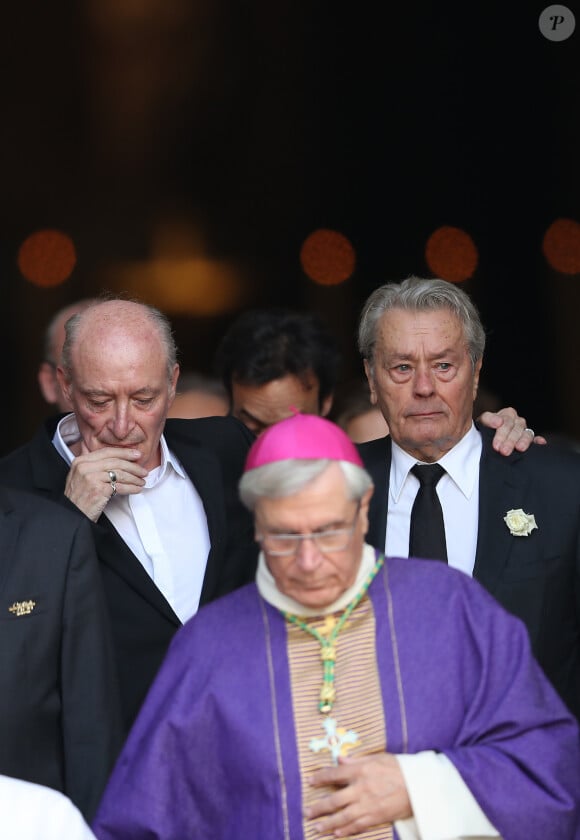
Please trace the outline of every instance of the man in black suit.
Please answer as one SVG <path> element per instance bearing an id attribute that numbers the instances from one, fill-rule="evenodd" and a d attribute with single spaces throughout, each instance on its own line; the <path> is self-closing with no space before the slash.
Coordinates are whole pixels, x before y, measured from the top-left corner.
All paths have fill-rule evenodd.
<path id="1" fill-rule="evenodd" d="M 1 618 L 0 679 L 0 773 L 51 787 L 66 794 L 89 820 L 92 816 L 123 741 L 119 696 L 109 624 L 96 555 L 88 522 L 50 502 L 13 489 L 0 488 L 0 614 Z"/>
<path id="2" fill-rule="evenodd" d="M 0 482 L 43 494 L 91 519 L 112 624 L 126 727 L 131 725 L 174 633 L 201 605 L 253 579 L 256 557 L 252 522 L 237 497 L 237 482 L 253 435 L 234 418 L 208 418 L 196 420 L 165 420 L 175 392 L 179 371 L 170 325 L 164 315 L 150 306 L 126 300 L 108 300 L 97 303 L 70 319 L 58 375 L 60 385 L 74 412 L 48 422 L 27 445 L 0 460 Z"/>
<path id="3" fill-rule="evenodd" d="M 573 712 L 580 717 L 580 456 L 533 445 L 526 453 L 515 450 L 507 459 L 495 450 L 488 430 L 476 427 L 472 421 L 472 407 L 477 391 L 486 337 L 477 312 L 466 293 L 446 281 L 409 278 L 399 285 L 391 284 L 376 289 L 364 305 L 359 328 L 359 345 L 374 401 L 381 409 L 390 429 L 390 436 L 358 446 L 376 487 L 370 508 L 368 541 L 392 555 L 408 556 L 412 508 L 420 483 L 411 471 L 416 463 L 441 465 L 445 470 L 435 488 L 442 510 L 448 563 L 477 578 L 506 609 L 522 619 L 527 627 L 537 659 Z"/>

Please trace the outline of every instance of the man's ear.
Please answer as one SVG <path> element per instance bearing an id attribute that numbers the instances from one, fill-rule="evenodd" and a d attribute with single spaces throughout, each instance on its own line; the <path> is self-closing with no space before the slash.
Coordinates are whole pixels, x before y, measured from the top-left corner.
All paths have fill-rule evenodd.
<path id="1" fill-rule="evenodd" d="M 180 373 L 180 367 L 178 363 L 175 363 L 170 383 L 169 394 L 169 403 L 171 404 L 175 397 L 177 384 Z"/>
<path id="2" fill-rule="evenodd" d="M 72 405 L 71 396 L 71 383 L 66 377 L 63 369 L 59 365 L 56 370 L 56 378 L 61 391 L 64 396 L 68 402 Z"/>
<path id="3" fill-rule="evenodd" d="M 329 414 L 333 404 L 333 394 L 329 394 L 322 402 L 320 412 L 320 416 L 325 417 Z"/>
<path id="4" fill-rule="evenodd" d="M 45 360 L 39 367 L 37 375 L 38 384 L 43 397 L 46 402 L 51 405 L 57 404 L 59 399 L 59 387 L 54 366 Z"/>
<path id="5" fill-rule="evenodd" d="M 479 359 L 476 363 L 474 371 L 473 384 L 473 402 L 476 399 L 479 385 L 479 379 L 483 360 Z"/>
<path id="6" fill-rule="evenodd" d="M 367 379 L 369 385 L 370 393 L 370 401 L 372 405 L 377 405 L 377 397 L 376 390 L 374 384 L 374 378 L 371 366 L 368 360 L 366 358 L 364 361 L 364 368 Z"/>
<path id="7" fill-rule="evenodd" d="M 368 514 L 370 501 L 374 492 L 374 486 L 370 486 L 361 499 L 360 508 L 360 514 L 363 520 L 363 531 L 366 536 L 369 526 L 369 521 Z"/>

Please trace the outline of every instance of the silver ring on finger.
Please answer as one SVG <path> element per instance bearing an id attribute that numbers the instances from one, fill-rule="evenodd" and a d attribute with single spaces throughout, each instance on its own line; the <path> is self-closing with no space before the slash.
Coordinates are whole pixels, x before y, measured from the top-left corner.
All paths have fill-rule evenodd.
<path id="1" fill-rule="evenodd" d="M 527 426 L 523 431 L 529 433 L 533 436 L 531 437 L 535 437 L 535 433 L 534 430 L 528 427 Z"/>
<path id="2" fill-rule="evenodd" d="M 114 497 L 117 493 L 116 483 L 117 481 L 117 476 L 115 471 L 109 469 L 108 474 L 111 486 L 111 490 L 112 490 L 110 498 Z"/>

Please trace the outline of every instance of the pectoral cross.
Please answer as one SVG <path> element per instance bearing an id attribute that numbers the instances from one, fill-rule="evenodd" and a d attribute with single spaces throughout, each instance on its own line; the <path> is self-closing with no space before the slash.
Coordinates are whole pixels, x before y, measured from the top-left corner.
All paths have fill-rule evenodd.
<path id="1" fill-rule="evenodd" d="M 360 743 L 357 733 L 352 730 L 347 730 L 337 726 L 337 720 L 327 716 L 322 724 L 326 732 L 326 738 L 311 739 L 309 746 L 312 752 L 329 751 L 331 754 L 333 765 L 338 765 L 338 757 L 347 755 L 347 751 Z"/>

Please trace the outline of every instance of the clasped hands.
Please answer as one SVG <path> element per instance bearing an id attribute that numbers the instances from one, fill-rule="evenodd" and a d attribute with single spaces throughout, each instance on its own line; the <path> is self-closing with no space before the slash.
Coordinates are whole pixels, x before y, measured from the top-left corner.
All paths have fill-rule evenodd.
<path id="1" fill-rule="evenodd" d="M 97 521 L 110 498 L 116 493 L 123 495 L 137 494 L 143 489 L 148 471 L 137 462 L 141 456 L 140 451 L 136 449 L 108 446 L 89 452 L 82 443 L 82 452 L 73 461 L 65 483 L 65 496 L 79 508 L 93 522 Z M 115 476 L 114 488 L 110 473 L 112 472 Z"/>
<path id="2" fill-rule="evenodd" d="M 412 809 L 402 772 L 395 756 L 386 753 L 358 757 L 340 758 L 338 766 L 330 766 L 314 772 L 308 781 L 313 787 L 332 786 L 337 788 L 334 792 L 323 795 L 305 810 L 306 818 L 315 822 L 315 828 L 322 835 L 341 837 L 356 835 L 376 826 L 411 817 Z"/>

